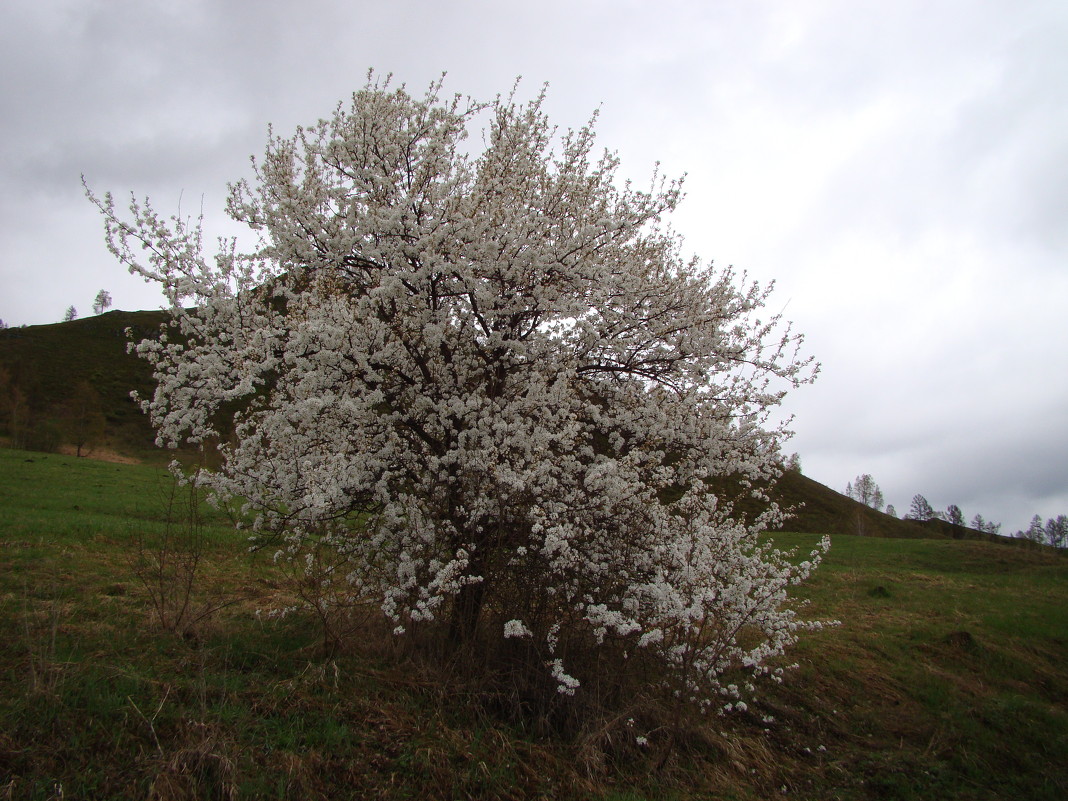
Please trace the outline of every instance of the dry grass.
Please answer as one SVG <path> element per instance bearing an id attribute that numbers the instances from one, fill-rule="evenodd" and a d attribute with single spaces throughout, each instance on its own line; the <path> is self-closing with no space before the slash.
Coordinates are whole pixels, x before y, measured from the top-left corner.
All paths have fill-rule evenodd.
<path id="1" fill-rule="evenodd" d="M 532 662 L 526 675 L 499 669 L 522 654 L 488 653 L 466 663 L 392 639 L 383 626 L 354 618 L 344 640 L 326 649 L 316 616 L 306 611 L 271 620 L 255 612 L 292 605 L 299 592 L 273 564 L 247 555 L 239 542 L 209 520 L 194 589 L 211 597 L 239 599 L 183 632 L 163 630 L 156 621 L 150 593 L 130 570 L 131 525 L 155 527 L 165 514 L 142 503 L 153 480 L 144 467 L 122 467 L 53 456 L 27 463 L 20 453 L 0 475 L 0 630 L 9 646 L 0 653 L 0 798 L 233 798 L 623 799 L 773 798 L 848 799 L 1059 799 L 1068 795 L 1068 642 L 1068 568 L 1054 555 L 953 541 L 839 541 L 808 591 L 812 616 L 841 618 L 843 627 L 809 637 L 793 652 L 800 665 L 781 686 L 764 685 L 747 714 L 705 718 L 684 716 L 650 690 L 646 676 L 612 677 L 610 658 L 599 663 L 606 676 L 596 696 L 580 703 L 545 702 Z M 82 489 L 43 488 L 73 473 Z M 109 514 L 102 491 L 122 513 Z M 38 471 L 23 483 L 18 471 Z"/>

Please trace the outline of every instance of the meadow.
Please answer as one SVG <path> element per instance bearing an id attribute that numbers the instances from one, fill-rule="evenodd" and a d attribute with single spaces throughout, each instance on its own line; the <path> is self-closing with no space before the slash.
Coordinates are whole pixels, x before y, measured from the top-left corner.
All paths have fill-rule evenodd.
<path id="1" fill-rule="evenodd" d="M 799 593 L 810 601 L 807 615 L 841 620 L 841 626 L 808 636 L 787 655 L 798 664 L 779 686 L 769 684 L 745 713 L 707 719 L 686 741 L 649 739 L 649 746 L 624 748 L 591 730 L 564 738 L 496 718 L 434 672 L 373 636 L 334 650 L 324 650 L 321 631 L 312 613 L 268 614 L 294 603 L 286 572 L 266 555 L 251 553 L 223 513 L 198 505 L 196 528 L 164 468 L 113 464 L 59 455 L 0 449 L 0 770 L 0 799 L 500 798 L 669 799 L 1062 799 L 1068 797 L 1068 563 L 1064 554 L 973 540 L 871 538 L 837 534 L 825 563 Z M 776 533 L 779 545 L 808 549 L 817 535 Z"/>

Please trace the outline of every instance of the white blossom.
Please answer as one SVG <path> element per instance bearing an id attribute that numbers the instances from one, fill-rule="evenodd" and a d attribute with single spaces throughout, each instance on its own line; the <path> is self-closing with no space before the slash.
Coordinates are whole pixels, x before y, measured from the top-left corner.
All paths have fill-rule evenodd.
<path id="1" fill-rule="evenodd" d="M 504 625 L 504 631 L 503 636 L 506 638 L 520 638 L 533 636 L 529 628 L 520 620 L 513 619 L 508 621 Z"/>
<path id="2" fill-rule="evenodd" d="M 559 693 L 567 695 L 573 695 L 580 684 L 578 680 L 564 671 L 562 660 L 558 659 L 554 659 L 548 663 L 551 674 L 557 682 L 557 689 Z"/>
<path id="3" fill-rule="evenodd" d="M 797 566 L 757 535 L 784 518 L 766 493 L 780 471 L 785 426 L 768 423 L 787 390 L 813 379 L 816 367 L 799 354 L 800 338 L 776 316 L 760 316 L 770 291 L 741 275 L 683 255 L 681 239 L 663 221 L 681 200 L 681 183 L 654 174 L 647 190 L 614 181 L 619 161 L 611 152 L 595 157 L 593 122 L 558 136 L 543 111 L 544 94 L 525 104 L 507 96 L 488 103 L 442 98 L 440 83 L 418 98 L 372 81 L 329 119 L 270 142 L 252 180 L 232 185 L 227 211 L 262 237 L 258 249 L 244 254 L 230 241 L 206 258 L 199 226 L 133 200 L 123 221 L 110 194 L 94 200 L 104 213 L 110 249 L 134 272 L 163 285 L 173 318 L 161 335 L 135 345 L 159 382 L 152 399 L 141 399 L 163 446 L 220 442 L 221 468 L 195 477 L 221 500 L 240 498 L 252 536 L 288 559 L 330 548 L 343 558 L 351 600 L 377 604 L 400 635 L 416 624 L 446 623 L 456 641 L 470 642 L 491 618 L 495 635 L 536 639 L 561 693 L 572 694 L 581 684 L 564 663 L 563 643 L 620 641 L 661 659 L 668 688 L 706 708 L 719 694 L 723 672 L 738 667 L 779 678 L 774 660 L 814 623 L 801 621 L 786 592 L 815 568 L 828 541 Z M 754 518 L 735 515 L 733 502 L 746 493 L 765 506 Z M 484 125 L 482 151 L 465 143 L 469 128 Z"/>

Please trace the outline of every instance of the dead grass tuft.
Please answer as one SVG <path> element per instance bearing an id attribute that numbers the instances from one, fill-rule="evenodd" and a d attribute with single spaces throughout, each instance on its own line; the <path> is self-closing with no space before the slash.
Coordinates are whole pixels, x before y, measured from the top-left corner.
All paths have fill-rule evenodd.
<path id="1" fill-rule="evenodd" d="M 238 796 L 237 773 L 235 763 L 218 737 L 209 732 L 201 741 L 192 746 L 180 748 L 165 760 L 151 784 L 148 795 L 149 801 L 235 801 Z"/>

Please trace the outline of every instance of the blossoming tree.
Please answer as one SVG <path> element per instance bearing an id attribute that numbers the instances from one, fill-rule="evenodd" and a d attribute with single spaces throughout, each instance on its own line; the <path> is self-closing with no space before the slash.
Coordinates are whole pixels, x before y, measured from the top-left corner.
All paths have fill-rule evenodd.
<path id="1" fill-rule="evenodd" d="M 260 234 L 256 251 L 242 254 L 232 241 L 205 259 L 199 224 L 162 216 L 134 199 L 121 217 L 110 194 L 94 200 L 104 213 L 110 249 L 133 271 L 161 283 L 172 307 L 171 333 L 135 346 L 154 367 L 159 388 L 144 404 L 165 446 L 221 440 L 222 467 L 196 477 L 223 498 L 244 498 L 255 537 L 311 564 L 315 553 L 333 553 L 330 568 L 315 575 L 386 614 L 399 636 L 433 628 L 459 648 L 493 637 L 520 638 L 541 653 L 561 692 L 573 693 L 583 679 L 569 667 L 569 649 L 614 642 L 630 653 L 655 656 L 684 695 L 704 705 L 735 692 L 720 686 L 723 672 L 736 666 L 761 674 L 804 627 L 786 594 L 819 560 L 819 551 L 796 566 L 756 536 L 782 516 L 773 503 L 748 520 L 736 514 L 725 486 L 758 498 L 780 470 L 781 427 L 767 423 L 786 390 L 812 379 L 815 365 L 798 355 L 799 338 L 775 317 L 758 317 L 770 290 L 681 254 L 681 242 L 662 222 L 681 200 L 680 185 L 655 174 L 648 191 L 615 183 L 616 155 L 594 155 L 594 123 L 558 135 L 543 111 L 544 94 L 525 104 L 510 96 L 487 103 L 443 97 L 440 82 L 421 97 L 373 80 L 329 118 L 288 138 L 272 137 L 250 181 L 231 185 L 228 214 Z M 483 128 L 482 148 L 471 148 L 466 134 L 474 126 Z"/>

